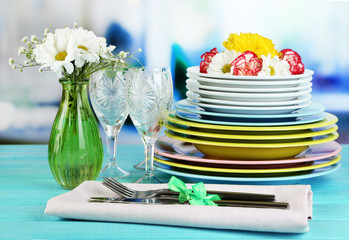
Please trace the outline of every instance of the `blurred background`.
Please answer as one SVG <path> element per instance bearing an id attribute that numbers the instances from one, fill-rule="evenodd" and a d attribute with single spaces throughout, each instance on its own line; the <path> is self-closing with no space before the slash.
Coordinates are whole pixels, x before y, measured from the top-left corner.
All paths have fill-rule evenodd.
<path id="1" fill-rule="evenodd" d="M 17 53 L 23 37 L 35 35 L 42 39 L 43 30 L 51 25 L 55 28 L 66 26 L 73 27 L 74 21 L 86 29 L 94 31 L 96 35 L 106 37 L 108 43 L 117 46 L 116 52 L 122 50 L 134 53 L 140 47 L 143 51 L 135 55 L 145 65 L 166 65 L 171 67 L 175 86 L 175 101 L 185 98 L 186 67 L 199 65 L 203 53 L 215 47 L 220 51 L 224 50 L 222 42 L 228 38 L 230 33 L 250 32 L 257 33 L 274 41 L 277 50 L 292 48 L 301 55 L 306 68 L 314 71 L 312 99 L 326 106 L 327 111 L 339 117 L 339 143 L 349 143 L 349 1 L 311 1 L 299 0 L 295 1 L 249 0 L 240 1 L 226 0 L 52 0 L 0 0 L 0 144 L 37 143 L 48 143 L 51 126 L 60 103 L 61 89 L 57 76 L 52 72 L 39 73 L 37 68 L 25 69 L 23 73 L 12 69 L 8 64 L 9 57 L 15 57 L 18 61 Z M 131 121 L 127 121 L 120 134 L 119 140 L 120 144 L 141 144 L 140 138 L 132 125 Z"/>

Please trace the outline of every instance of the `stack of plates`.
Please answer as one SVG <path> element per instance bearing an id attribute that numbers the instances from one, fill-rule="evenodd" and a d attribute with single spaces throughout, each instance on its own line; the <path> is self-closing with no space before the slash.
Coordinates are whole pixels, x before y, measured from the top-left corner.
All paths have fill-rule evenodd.
<path id="1" fill-rule="evenodd" d="M 249 181 L 258 182 L 303 179 L 324 175 L 339 169 L 340 152 L 341 148 L 339 144 L 334 141 L 338 136 L 336 123 L 338 120 L 336 116 L 325 112 L 325 108 L 320 104 L 311 101 L 311 89 L 312 71 L 306 70 L 304 74 L 298 75 L 274 77 L 238 76 L 212 75 L 199 73 L 198 67 L 188 68 L 187 93 L 187 98 L 176 103 L 177 109 L 170 113 L 166 125 L 166 137 L 160 138 L 155 148 L 157 169 L 173 175 L 192 178 L 202 181 Z"/>

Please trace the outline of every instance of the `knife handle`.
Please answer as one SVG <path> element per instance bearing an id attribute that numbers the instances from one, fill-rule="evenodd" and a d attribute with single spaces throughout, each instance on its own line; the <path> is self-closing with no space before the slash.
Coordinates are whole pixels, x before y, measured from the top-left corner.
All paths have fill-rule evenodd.
<path id="1" fill-rule="evenodd" d="M 245 207 L 264 208 L 283 209 L 287 209 L 289 208 L 289 204 L 285 202 L 269 202 L 249 201 L 244 201 L 226 200 L 220 200 L 215 202 L 218 206 L 237 207 Z"/>
<path id="2" fill-rule="evenodd" d="M 275 195 L 269 194 L 252 193 L 236 192 L 221 191 L 207 190 L 208 195 L 209 194 L 216 194 L 220 196 L 222 200 L 226 199 L 227 200 L 235 200 L 250 201 L 271 202 L 275 201 Z M 156 196 L 167 195 L 177 196 L 180 194 L 177 192 L 175 192 L 168 189 L 157 193 Z"/>
<path id="3" fill-rule="evenodd" d="M 217 191 L 213 191 L 209 190 L 206 192 L 209 194 L 216 194 L 220 196 L 222 198 L 220 199 L 235 200 L 252 201 L 271 202 L 275 201 L 275 195 L 269 194 L 250 193 L 236 192 Z"/>

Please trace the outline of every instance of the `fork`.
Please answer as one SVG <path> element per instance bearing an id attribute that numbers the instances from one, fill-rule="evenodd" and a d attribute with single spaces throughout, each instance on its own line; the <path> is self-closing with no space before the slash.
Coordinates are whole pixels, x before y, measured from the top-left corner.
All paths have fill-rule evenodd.
<path id="1" fill-rule="evenodd" d="M 178 193 L 165 188 L 163 189 L 150 190 L 144 191 L 140 191 L 134 190 L 129 188 L 123 184 L 112 178 L 105 178 L 102 183 L 103 185 L 107 187 L 111 190 L 125 198 L 150 198 L 162 195 L 172 195 L 177 196 L 180 194 Z M 219 195 L 223 199 L 237 200 L 252 201 L 258 201 L 271 202 L 275 201 L 275 195 L 269 194 L 250 193 L 236 192 L 216 191 L 208 190 L 207 193 L 210 194 L 215 194 Z"/>
<path id="2" fill-rule="evenodd" d="M 112 178 L 104 178 L 102 184 L 109 188 L 111 190 L 125 198 L 150 198 L 161 195 L 176 195 L 176 192 L 174 192 L 168 189 L 158 189 L 154 190 L 140 191 L 134 190 L 129 188 L 123 184 Z"/>

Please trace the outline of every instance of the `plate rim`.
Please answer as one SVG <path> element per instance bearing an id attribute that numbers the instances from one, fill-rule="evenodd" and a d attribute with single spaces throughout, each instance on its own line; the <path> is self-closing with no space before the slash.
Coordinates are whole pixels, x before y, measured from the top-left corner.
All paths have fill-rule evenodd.
<path id="1" fill-rule="evenodd" d="M 155 145 L 155 153 L 168 158 L 184 161 L 189 161 L 209 163 L 224 164 L 233 164 L 248 165 L 252 165 L 256 163 L 256 160 L 228 160 L 205 158 L 206 156 L 200 157 L 185 155 L 177 151 L 172 147 L 172 152 L 167 151 L 163 151 Z M 323 143 L 321 144 L 330 144 L 330 143 L 335 145 L 335 150 L 329 153 L 323 155 L 319 155 L 312 157 L 307 157 L 307 155 L 297 158 L 282 159 L 270 160 L 258 160 L 257 164 L 263 165 L 276 164 L 293 163 L 313 161 L 319 160 L 325 158 L 331 157 L 341 152 L 342 146 L 337 142 L 333 140 L 329 142 Z M 310 146 L 305 150 L 310 149 L 317 145 L 312 145 L 314 146 Z M 178 144 L 180 142 L 184 143 L 183 141 L 176 140 Z M 159 138 L 168 138 L 167 136 L 163 136 Z M 173 143 L 173 145 L 177 143 Z"/>
<path id="2" fill-rule="evenodd" d="M 313 178 L 323 176 L 332 173 L 336 171 L 341 167 L 341 163 L 339 162 L 330 166 L 326 167 L 327 168 L 332 167 L 328 170 L 324 169 L 325 168 L 320 168 L 313 171 L 322 171 L 320 172 L 313 173 L 315 172 L 294 176 L 278 177 L 257 177 L 253 178 L 243 177 L 232 177 L 214 176 L 210 176 L 197 174 L 185 173 L 172 170 L 165 169 L 158 166 L 156 166 L 156 169 L 162 172 L 164 172 L 171 175 L 174 175 L 183 177 L 199 179 L 224 182 L 269 182 L 280 181 L 297 180 L 301 180 Z"/>
<path id="3" fill-rule="evenodd" d="M 199 102 L 216 104 L 221 105 L 228 105 L 247 106 L 251 106 L 255 107 L 260 106 L 266 107 L 273 106 L 286 106 L 291 105 L 300 104 L 304 102 L 308 102 L 311 98 L 312 97 L 310 93 L 308 93 L 304 95 L 296 97 L 296 99 L 281 101 L 269 101 L 265 102 L 257 101 L 238 101 L 225 99 L 209 98 L 203 97 L 197 93 L 193 92 L 190 90 L 186 92 L 187 99 L 191 99 L 199 101 Z M 190 96 L 195 94 L 200 96 Z"/>
<path id="4" fill-rule="evenodd" d="M 254 97 L 261 98 L 265 97 L 266 98 L 277 98 L 284 97 L 282 98 L 289 97 L 287 98 L 293 97 L 297 97 L 301 96 L 305 94 L 309 94 L 312 90 L 312 88 L 308 88 L 302 91 L 299 91 L 286 94 L 284 93 L 234 93 L 234 95 L 235 95 L 242 98 L 249 98 Z M 204 94 L 212 96 L 222 95 L 223 96 L 227 96 L 231 95 L 231 92 L 220 92 L 208 90 L 192 89 L 194 88 L 190 87 L 186 89 L 198 94 Z"/>
<path id="5" fill-rule="evenodd" d="M 302 171 L 314 170 L 320 168 L 326 167 L 334 164 L 340 161 L 342 155 L 338 154 L 334 159 L 330 159 L 323 163 L 308 166 L 300 167 L 289 168 L 273 169 L 247 169 L 215 168 L 209 167 L 195 166 L 167 161 L 154 157 L 154 161 L 155 161 L 168 166 L 181 168 L 198 171 L 202 171 L 218 173 L 237 173 L 248 174 L 271 173 L 288 173 Z M 321 159 L 324 160 L 326 159 Z M 322 160 L 317 160 L 320 161 Z"/>
<path id="6" fill-rule="evenodd" d="M 208 85 L 201 84 L 198 80 L 197 80 L 190 78 L 189 77 L 186 81 L 186 87 L 189 86 L 206 89 L 207 90 L 211 90 L 227 92 L 246 92 L 255 93 L 253 92 L 259 93 L 280 92 L 280 93 L 285 92 L 295 92 L 303 89 L 310 88 L 313 86 L 312 82 L 305 82 L 303 86 L 290 87 L 272 88 L 254 88 L 232 87 L 231 88 Z"/>
<path id="7" fill-rule="evenodd" d="M 190 121 L 209 124 L 228 125 L 249 126 L 261 126 L 259 127 L 266 126 L 282 126 L 291 125 L 289 126 L 296 125 L 305 124 L 317 122 L 322 120 L 326 118 L 326 114 L 322 113 L 314 115 L 315 118 L 317 115 L 317 118 L 310 120 L 305 121 L 305 120 L 286 121 L 278 122 L 248 122 L 250 123 L 242 122 L 228 122 L 213 120 L 200 119 L 187 117 L 183 116 L 179 111 L 183 112 L 187 112 L 189 114 L 199 114 L 197 113 L 192 113 L 181 109 L 177 109 L 175 115 L 179 118 Z M 296 117 L 299 118 L 312 117 L 310 116 L 305 116 L 301 117 Z M 252 118 L 255 119 L 257 118 Z"/>
<path id="8" fill-rule="evenodd" d="M 212 141 L 197 139 L 193 139 L 187 136 L 184 138 L 185 137 L 178 136 L 171 133 L 166 129 L 164 134 L 168 136 L 168 137 L 183 141 L 186 138 L 186 142 L 188 142 L 196 144 L 222 147 L 249 148 L 284 148 L 293 147 L 308 146 L 316 144 L 323 143 L 335 140 L 338 138 L 339 134 L 336 132 L 329 134 L 327 134 L 327 137 L 319 139 L 305 141 L 293 142 L 276 143 L 272 144 L 264 143 L 242 143 L 226 142 Z"/>
<path id="9" fill-rule="evenodd" d="M 224 113 L 205 111 L 200 111 L 191 109 L 190 108 L 189 106 L 183 106 L 184 102 L 186 105 L 190 104 L 193 108 L 200 108 L 199 106 L 191 104 L 186 99 L 182 99 L 176 102 L 175 101 L 175 106 L 180 109 L 185 111 L 189 111 L 192 110 L 193 113 L 204 114 L 214 116 L 230 117 L 249 118 L 286 118 L 295 117 L 308 116 L 317 114 L 321 113 L 325 111 L 325 106 L 317 102 L 311 102 L 311 104 L 303 108 L 311 107 L 315 105 L 315 107 L 319 107 L 319 110 L 314 114 L 315 113 L 309 114 L 290 113 L 284 114 L 262 114 L 258 115 L 250 114 L 240 114 L 228 113 Z M 300 110 L 297 110 L 294 112 L 302 110 L 302 107 Z M 180 105 L 182 102 L 182 106 Z"/>
<path id="10" fill-rule="evenodd" d="M 286 126 L 277 126 L 273 127 L 267 126 L 259 126 L 255 127 L 251 126 L 228 126 L 209 124 L 200 123 L 196 122 L 188 121 L 181 119 L 175 116 L 176 108 L 168 113 L 167 121 L 168 121 L 182 125 L 210 129 L 230 130 L 253 131 L 277 131 L 298 130 L 314 128 L 329 126 L 338 122 L 338 118 L 334 115 L 330 113 L 325 112 L 326 118 L 320 121 L 313 123 L 300 125 Z"/>
<path id="11" fill-rule="evenodd" d="M 282 106 L 238 106 L 226 105 L 228 106 L 223 105 L 211 104 L 209 103 L 195 102 L 190 99 L 187 98 L 187 101 L 192 104 L 203 108 L 210 108 L 219 109 L 220 111 L 224 110 L 235 111 L 280 111 L 284 110 L 289 111 L 294 111 L 301 108 L 308 106 L 311 104 L 311 100 L 308 100 L 299 104 Z"/>
<path id="12" fill-rule="evenodd" d="M 262 80 L 277 80 L 296 79 L 297 79 L 314 75 L 314 71 L 313 71 L 309 69 L 305 69 L 304 73 L 302 74 L 283 76 L 238 76 L 226 74 L 227 75 L 221 74 L 223 75 L 216 74 L 200 73 L 199 70 L 199 66 L 192 66 L 188 68 L 187 69 L 187 73 L 191 73 L 200 77 L 213 78 L 231 79 L 232 80 L 237 79 Z"/>
<path id="13" fill-rule="evenodd" d="M 334 124 L 334 125 L 327 129 L 314 132 L 305 133 L 301 133 L 274 135 L 267 136 L 265 135 L 255 135 L 233 134 L 222 134 L 206 132 L 203 132 L 191 130 L 178 128 L 166 122 L 165 121 L 164 127 L 165 125 L 165 128 L 177 133 L 181 134 L 212 138 L 223 139 L 228 139 L 251 140 L 269 140 L 290 139 L 307 138 L 311 137 L 315 137 L 329 134 L 338 130 L 338 125 Z"/>

